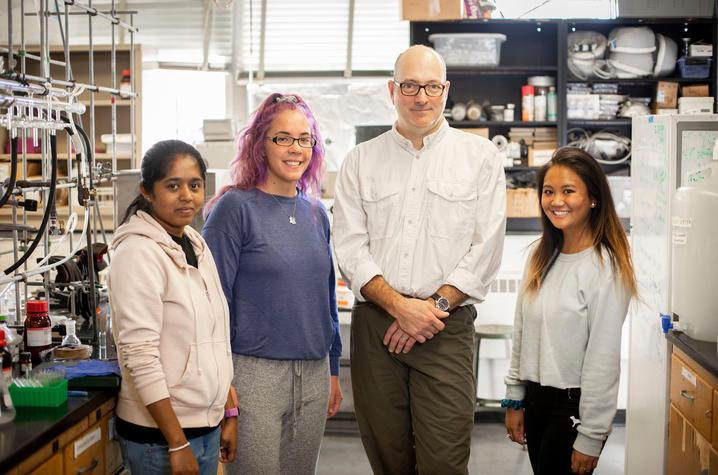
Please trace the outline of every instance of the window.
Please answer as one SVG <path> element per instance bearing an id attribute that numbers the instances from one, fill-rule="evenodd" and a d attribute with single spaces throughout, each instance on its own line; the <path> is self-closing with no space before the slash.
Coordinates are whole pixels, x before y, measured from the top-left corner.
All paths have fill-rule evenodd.
<path id="1" fill-rule="evenodd" d="M 142 123 L 143 145 L 144 151 L 159 140 L 176 138 L 191 143 L 197 143 L 203 140 L 202 127 L 204 119 L 219 119 L 229 117 L 232 112 L 225 110 L 228 106 L 226 98 L 226 83 L 228 79 L 228 72 L 215 72 L 157 69 L 143 71 L 142 85 L 143 111 Z"/>
<path id="2" fill-rule="evenodd" d="M 301 73 L 321 71 L 343 72 L 347 65 L 347 51 L 349 31 L 350 0 L 307 0 L 300 2 L 293 0 L 267 0 L 264 67 L 267 73 Z M 352 53 L 352 70 L 357 71 L 391 71 L 397 54 L 409 45 L 409 24 L 400 19 L 400 2 L 383 0 L 360 0 L 355 2 Z M 240 70 L 256 72 L 260 65 L 261 11 L 261 0 L 242 0 L 236 7 L 241 9 L 239 17 L 240 42 L 238 64 Z"/>

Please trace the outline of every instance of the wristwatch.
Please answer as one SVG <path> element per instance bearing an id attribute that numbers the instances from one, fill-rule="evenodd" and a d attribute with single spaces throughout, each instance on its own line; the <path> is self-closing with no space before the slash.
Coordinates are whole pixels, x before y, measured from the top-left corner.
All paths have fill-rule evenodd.
<path id="1" fill-rule="evenodd" d="M 450 306 L 448 299 L 439 295 L 438 293 L 435 293 L 430 297 L 435 300 L 435 307 L 439 309 L 440 310 L 447 312 L 449 310 Z"/>

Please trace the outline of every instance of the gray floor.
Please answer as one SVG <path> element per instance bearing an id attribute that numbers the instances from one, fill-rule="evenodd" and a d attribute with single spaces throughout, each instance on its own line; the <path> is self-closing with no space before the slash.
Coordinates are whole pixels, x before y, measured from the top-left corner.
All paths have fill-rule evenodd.
<path id="1" fill-rule="evenodd" d="M 482 422 L 475 425 L 472 440 L 472 450 L 468 473 L 479 475 L 532 475 L 527 453 L 517 445 L 507 441 L 505 437 L 505 428 L 502 423 Z M 362 475 L 371 474 L 370 467 L 358 436 L 344 435 L 326 435 L 323 441 L 318 466 L 318 475 Z M 601 456 L 595 475 L 622 475 L 624 471 L 624 448 L 625 426 L 616 426 L 611 435 Z"/>

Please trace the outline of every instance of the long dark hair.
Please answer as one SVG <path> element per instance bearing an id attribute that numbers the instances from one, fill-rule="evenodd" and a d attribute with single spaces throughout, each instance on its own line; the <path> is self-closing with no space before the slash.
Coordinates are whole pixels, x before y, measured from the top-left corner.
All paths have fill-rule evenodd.
<path id="1" fill-rule="evenodd" d="M 537 172 L 537 188 L 540 204 L 545 176 L 550 169 L 555 166 L 565 167 L 577 174 L 586 186 L 589 196 L 597 205 L 590 210 L 588 226 L 593 239 L 593 247 L 600 256 L 603 248 L 607 251 L 614 270 L 619 273 L 624 285 L 632 296 L 637 296 L 637 286 L 632 264 L 630 250 L 626 234 L 616 212 L 606 175 L 593 157 L 582 149 L 571 147 L 564 147 L 556 151 L 551 160 Z M 524 288 L 528 294 L 534 294 L 538 291 L 545 276 L 554 260 L 556 253 L 560 252 L 563 244 L 563 232 L 555 228 L 542 209 L 541 213 L 542 235 L 529 261 L 529 267 Z"/>
<path id="2" fill-rule="evenodd" d="M 152 194 L 155 182 L 165 178 L 174 160 L 182 156 L 189 156 L 195 159 L 199 168 L 202 180 L 206 182 L 207 167 L 198 150 L 189 144 L 179 140 L 165 140 L 156 143 L 147 150 L 142 160 L 140 185 L 148 192 Z M 138 194 L 128 207 L 121 224 L 125 223 L 128 219 L 139 211 L 143 211 L 151 214 L 151 204 L 147 201 L 142 193 L 138 191 Z"/>

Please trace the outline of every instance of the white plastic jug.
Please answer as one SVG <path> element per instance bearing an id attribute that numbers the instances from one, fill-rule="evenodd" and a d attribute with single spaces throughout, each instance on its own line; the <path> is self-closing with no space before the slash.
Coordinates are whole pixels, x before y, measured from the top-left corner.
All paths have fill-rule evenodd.
<path id="1" fill-rule="evenodd" d="M 672 312 L 677 318 L 681 329 L 690 337 L 697 340 L 715 342 L 718 337 L 718 282 L 715 277 L 718 263 L 718 142 L 717 140 L 711 168 L 704 172 L 709 175 L 703 181 L 680 188 L 675 192 L 672 202 Z"/>

